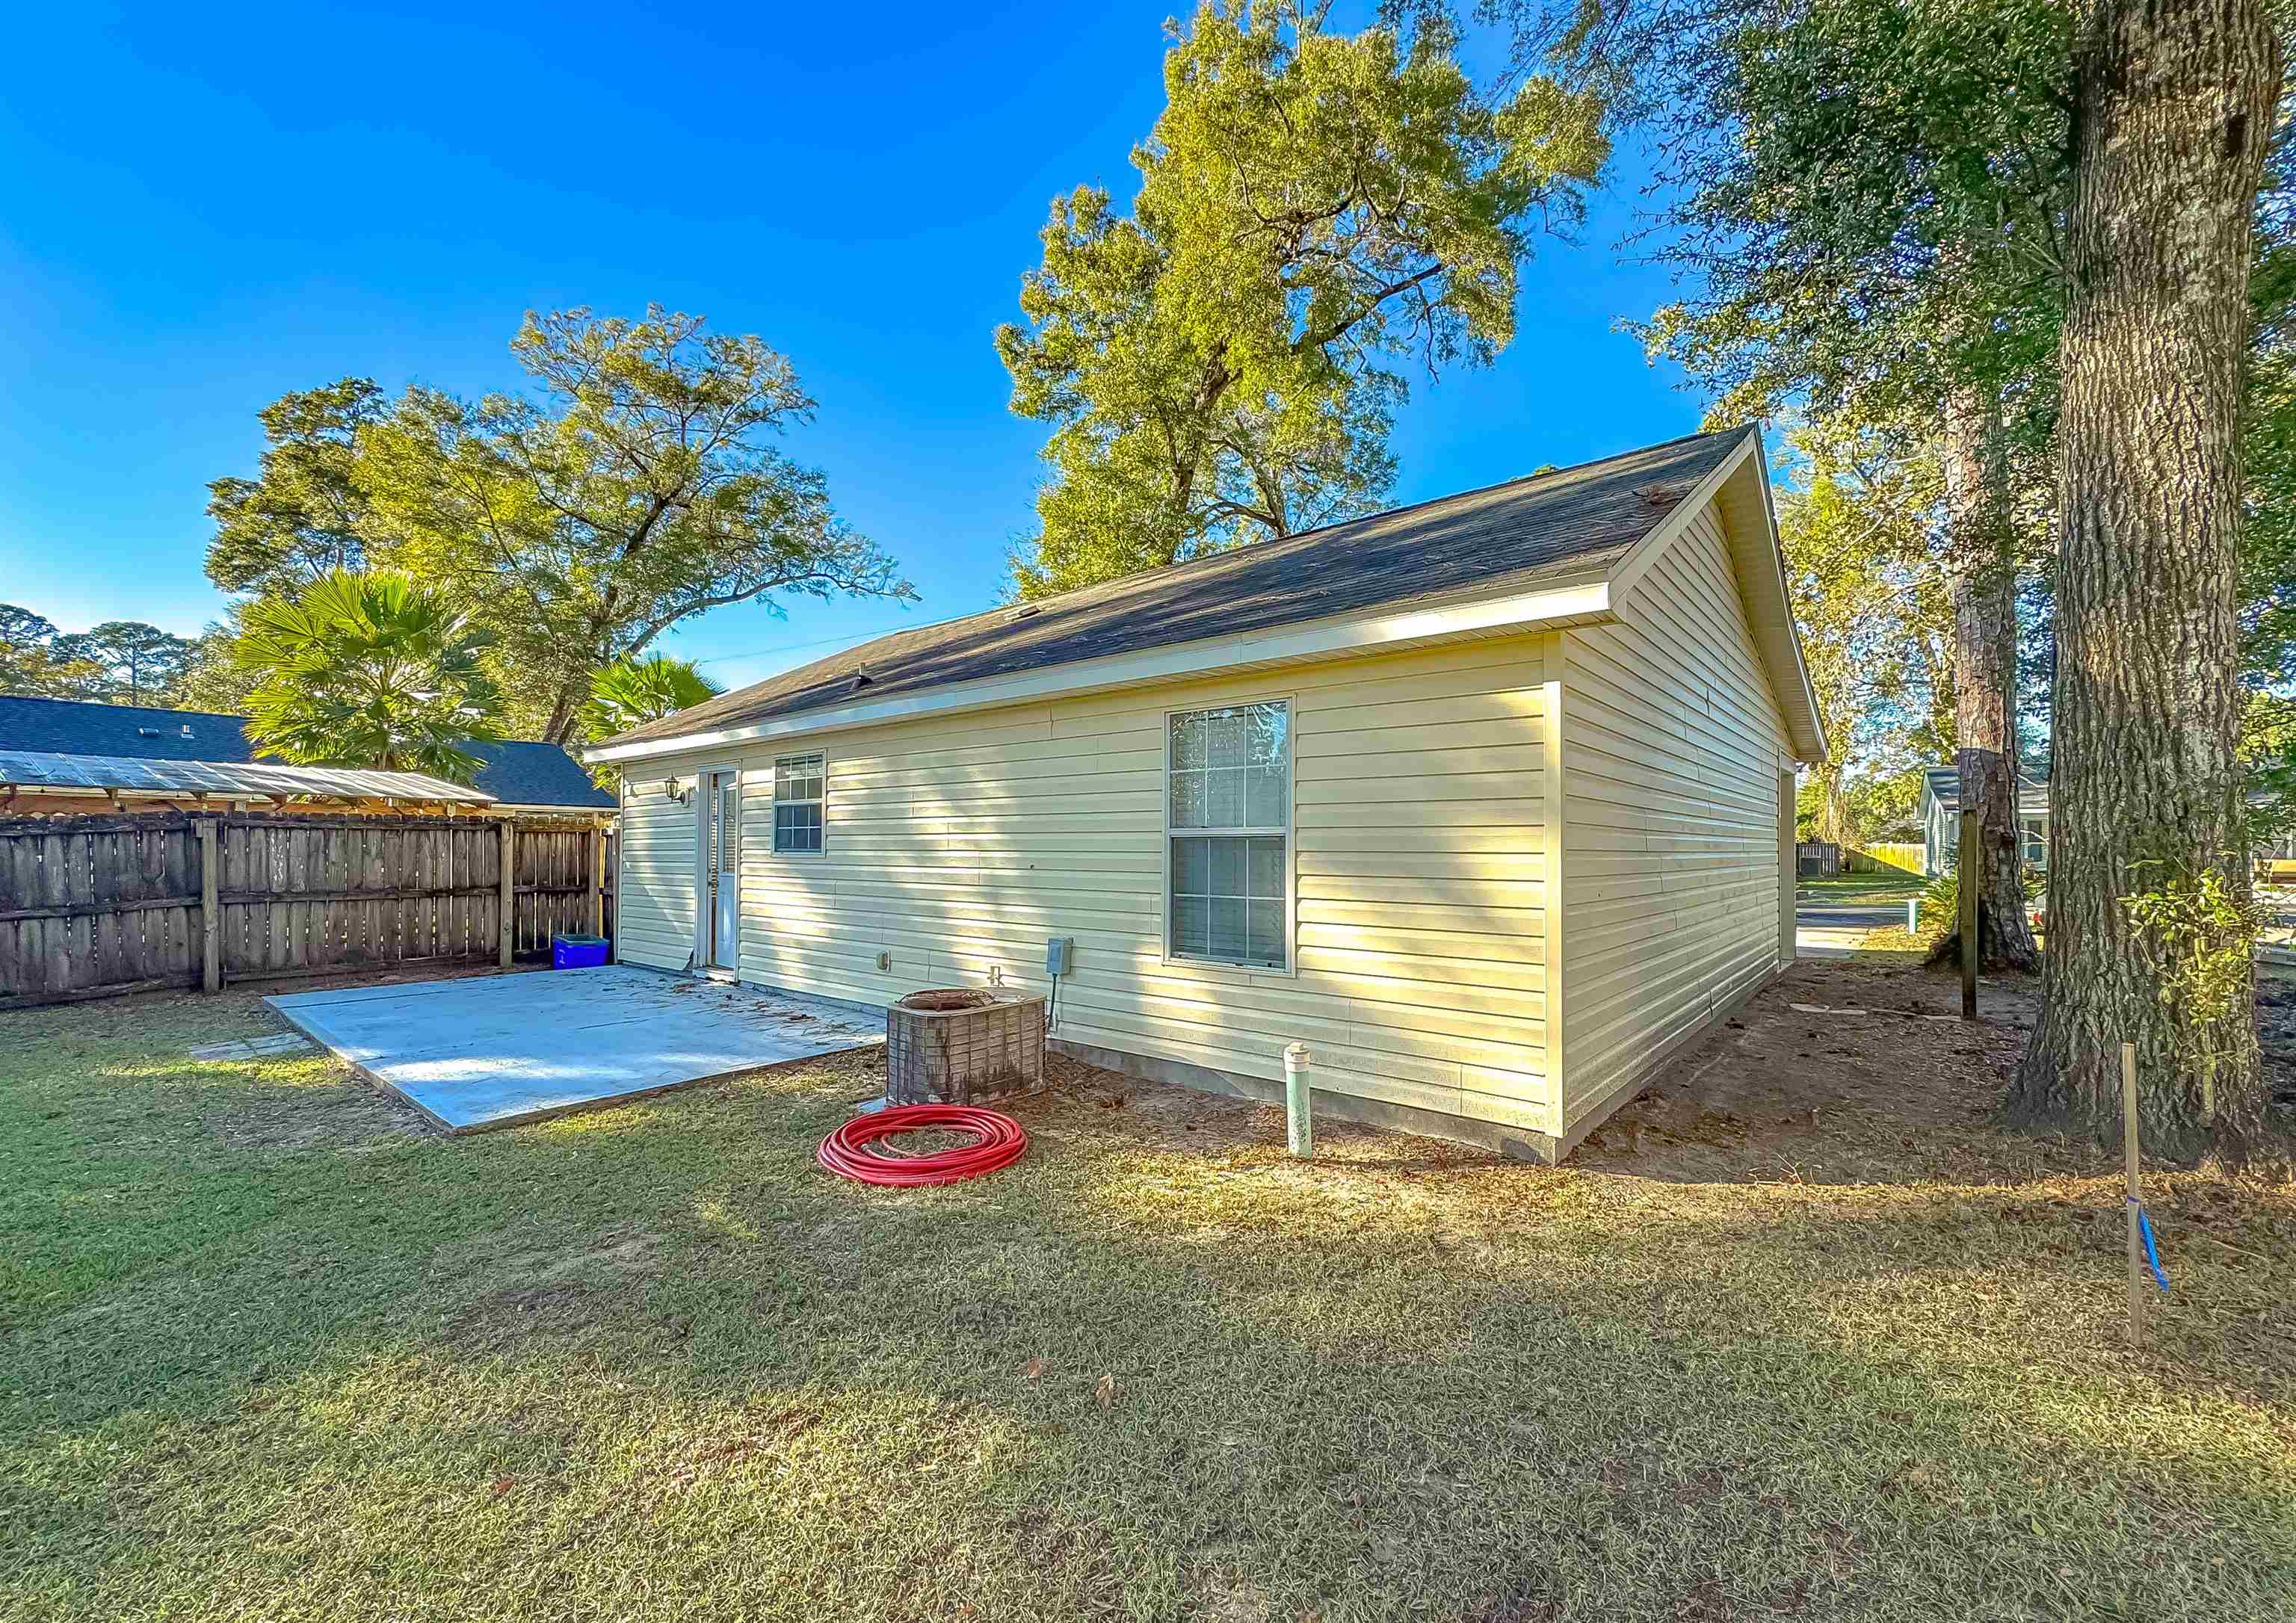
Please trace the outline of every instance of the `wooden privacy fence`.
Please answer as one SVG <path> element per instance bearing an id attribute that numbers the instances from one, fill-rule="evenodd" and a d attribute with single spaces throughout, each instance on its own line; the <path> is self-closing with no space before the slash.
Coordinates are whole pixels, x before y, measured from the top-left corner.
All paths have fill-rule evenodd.
<path id="1" fill-rule="evenodd" d="M 1876 842 L 1851 848 L 1845 854 L 1845 864 L 1849 872 L 1877 873 L 1903 873 L 1920 877 L 1925 870 L 1925 847 L 1919 842 Z"/>
<path id="2" fill-rule="evenodd" d="M 1797 873 L 1800 877 L 1833 877 L 1841 872 L 1842 853 L 1838 844 L 1820 841 L 1801 841 L 1796 845 Z"/>
<path id="3" fill-rule="evenodd" d="M 486 961 L 548 955 L 553 933 L 612 932 L 612 835 L 584 823 L 400 816 L 161 813 L 0 821 L 0 1008 L 257 979 Z"/>

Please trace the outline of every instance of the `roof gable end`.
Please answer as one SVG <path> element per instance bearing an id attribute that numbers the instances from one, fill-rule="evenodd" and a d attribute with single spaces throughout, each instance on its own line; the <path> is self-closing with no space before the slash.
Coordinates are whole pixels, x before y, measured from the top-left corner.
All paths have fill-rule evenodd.
<path id="1" fill-rule="evenodd" d="M 1759 433 L 1749 430 L 1737 451 L 1720 464 L 1610 572 L 1609 584 L 1615 604 L 1672 548 L 1682 544 L 1700 512 L 1711 507 L 1724 535 L 1755 647 L 1786 726 L 1797 761 L 1812 766 L 1825 759 L 1828 748 L 1788 588 L 1763 445 Z"/>

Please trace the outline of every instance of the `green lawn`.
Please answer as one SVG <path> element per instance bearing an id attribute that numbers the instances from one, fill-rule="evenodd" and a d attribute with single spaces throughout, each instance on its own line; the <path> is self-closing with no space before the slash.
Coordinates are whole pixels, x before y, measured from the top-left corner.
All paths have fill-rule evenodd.
<path id="1" fill-rule="evenodd" d="M 2288 1619 L 2296 1580 L 2296 1194 L 2163 1179 L 2178 1290 L 2147 1359 L 2118 1350 L 2118 1204 L 2109 1176 L 1975 1126 L 1951 1145 L 1854 1122 L 1903 1164 L 1867 1182 L 1807 1180 L 1751 1137 L 1727 1176 L 1659 1176 L 1627 1160 L 1546 1171 L 1400 1137 L 1332 1131 L 1316 1165 L 1286 1162 L 1277 1118 L 1151 1092 L 1043 1097 L 1020 1107 L 1038 1146 L 1008 1174 L 946 1192 L 871 1193 L 818 1173 L 810 1150 L 875 1075 L 852 1058 L 762 1074 L 611 1111 L 462 1141 L 430 1136 L 323 1058 L 197 1064 L 185 1047 L 265 1029 L 253 999 L 235 994 L 0 1014 L 0 1615 L 12 1619 Z"/>

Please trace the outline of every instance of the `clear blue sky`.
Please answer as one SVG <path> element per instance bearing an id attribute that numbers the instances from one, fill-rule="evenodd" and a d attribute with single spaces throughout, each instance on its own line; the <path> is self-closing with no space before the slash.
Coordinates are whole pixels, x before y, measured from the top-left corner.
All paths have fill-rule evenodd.
<path id="1" fill-rule="evenodd" d="M 118 617 L 195 633 L 221 606 L 202 574 L 207 480 L 255 471 L 258 408 L 283 393 L 352 373 L 474 393 L 521 381 L 505 348 L 525 309 L 576 304 L 634 315 L 652 299 L 763 337 L 791 357 L 821 412 L 787 448 L 825 471 L 842 513 L 899 557 L 924 600 L 907 612 L 873 602 L 716 610 L 668 641 L 727 684 L 758 678 L 869 631 L 976 611 L 995 600 L 1008 541 L 1028 528 L 1044 429 L 1011 417 L 990 331 L 1010 317 L 1052 196 L 1086 179 L 1130 193 L 1129 150 L 1160 109 L 1161 22 L 1177 2 L 831 7 L 691 4 L 648 19 L 624 6 L 473 4 L 387 6 L 30 6 L 11 19 L 12 77 L 0 120 L 0 594 L 72 629 Z M 1612 327 L 1669 296 L 1662 275 L 1620 261 L 1613 244 L 1632 218 L 1631 174 L 1573 246 L 1546 242 L 1522 280 L 1517 341 L 1493 369 L 1419 381 L 1395 437 L 1405 502 L 1689 431 L 1700 407 Z"/>

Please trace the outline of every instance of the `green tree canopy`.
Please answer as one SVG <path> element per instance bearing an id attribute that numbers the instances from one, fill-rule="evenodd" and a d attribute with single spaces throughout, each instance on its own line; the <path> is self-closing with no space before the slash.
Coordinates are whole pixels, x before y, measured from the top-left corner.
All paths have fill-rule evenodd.
<path id="1" fill-rule="evenodd" d="M 361 432 L 359 480 L 389 536 L 380 555 L 468 603 L 493 633 L 518 721 L 554 742 L 570 740 L 594 674 L 683 619 L 712 607 L 783 594 L 914 597 L 891 558 L 835 516 L 822 474 L 794 463 L 767 441 L 815 413 L 789 362 L 754 337 L 708 333 L 701 318 L 652 307 L 644 321 L 594 317 L 583 308 L 528 317 L 512 347 L 543 397 L 493 395 L 473 404 L 427 388 L 412 389 L 389 421 Z"/>
<path id="2" fill-rule="evenodd" d="M 287 394 L 259 412 L 266 442 L 257 480 L 226 477 L 210 482 L 208 512 L 216 527 L 206 561 L 206 574 L 224 593 L 291 594 L 331 572 L 363 569 L 377 537 L 369 504 L 357 475 L 357 432 L 388 417 L 390 399 L 373 380 L 352 377 L 314 389 Z"/>
<path id="3" fill-rule="evenodd" d="M 52 644 L 57 659 L 92 669 L 86 695 L 135 705 L 169 706 L 176 702 L 180 685 L 193 654 L 193 642 L 138 621 L 107 621 L 79 634 L 59 634 Z"/>
<path id="4" fill-rule="evenodd" d="M 1517 266 L 1538 223 L 1578 218 L 1581 193 L 1607 158 L 1596 102 L 1532 74 L 1496 105 L 1480 96 L 1455 57 L 1456 33 L 1442 18 L 1347 37 L 1324 31 L 1325 7 L 1202 5 L 1166 57 L 1167 109 L 1133 157 L 1141 185 L 1128 214 L 1102 187 L 1084 186 L 1054 202 L 1039 266 L 1023 279 L 1023 323 L 1000 328 L 996 348 L 1013 381 L 1013 410 L 1053 425 L 1037 536 L 1012 559 L 1017 591 L 1035 597 L 1365 512 L 1387 491 L 1395 470 L 1385 443 L 1392 411 L 1406 391 L 1399 365 L 1488 362 L 1512 339 Z"/>
<path id="5" fill-rule="evenodd" d="M 1956 388 L 2013 402 L 2027 443 L 2045 434 L 2054 412 L 2054 354 L 2062 310 L 2062 218 L 2070 172 L 2064 88 L 2070 70 L 2070 12 L 2053 0 L 1797 0 L 1782 6 L 1710 0 L 1680 13 L 1643 7 L 1643 37 L 1627 31 L 1586 47 L 1641 82 L 1636 98 L 1660 144 L 1661 173 L 1676 193 L 1651 242 L 1657 258 L 1690 273 L 1696 291 L 1649 324 L 1647 340 L 1723 393 L 1722 412 L 1739 421 L 1800 397 L 1819 414 L 1851 410 L 1868 421 L 1930 414 Z"/>
<path id="6" fill-rule="evenodd" d="M 224 714 L 244 714 L 255 679 L 235 661 L 234 648 L 246 611 L 251 602 L 229 604 L 222 619 L 209 624 L 193 642 L 177 689 L 176 702 L 184 709 Z"/>
<path id="7" fill-rule="evenodd" d="M 159 706 L 178 703 L 181 684 L 192 658 L 193 643 L 142 621 L 107 621 L 82 633 L 62 632 L 44 616 L 15 605 L 0 604 L 0 693 Z"/>
<path id="8" fill-rule="evenodd" d="M 2255 335 L 2242 449 L 2246 484 L 2240 588 L 2244 676 L 2252 693 L 2296 701 L 2296 153 L 2284 135 L 2274 160 L 2258 216 L 2259 254 L 2250 289 L 2255 309 Z"/>
<path id="9" fill-rule="evenodd" d="M 1948 652 L 1951 611 L 1936 553 L 1934 522 L 1942 482 L 1935 457 L 1868 433 L 1845 433 L 1833 424 L 1802 425 L 1786 441 L 1792 481 L 1782 486 L 1776 507 L 1786 577 L 1822 720 L 1833 746 L 1830 758 L 1812 772 L 1820 837 L 1845 842 L 1862 833 L 1852 815 L 1852 791 L 1866 775 L 1900 769 L 1907 759 L 1944 759 L 1954 738 L 1954 675 Z"/>
<path id="10" fill-rule="evenodd" d="M 60 634 L 52 621 L 32 611 L 11 604 L 0 604 L 0 693 L 36 697 L 90 698 L 102 673 L 91 661 L 72 657 L 58 647 Z"/>
<path id="11" fill-rule="evenodd" d="M 512 347 L 538 389 L 470 400 L 418 387 L 393 404 L 368 380 L 354 378 L 283 398 L 262 413 L 266 442 L 258 478 L 212 483 L 209 578 L 242 597 L 239 615 L 335 571 L 365 567 L 405 572 L 443 592 L 491 634 L 484 657 L 504 695 L 504 717 L 524 734 L 565 743 L 575 736 L 594 675 L 687 617 L 723 604 L 849 593 L 909 600 L 915 594 L 889 556 L 836 517 L 822 474 L 791 462 L 772 441 L 815 413 L 789 362 L 755 337 L 709 333 L 701 318 L 652 307 L 643 321 L 594 317 L 584 308 L 528 316 Z M 237 662 L 202 659 L 191 679 L 202 694 L 227 698 Z M 217 632 L 226 644 L 237 635 L 230 617 Z"/>
<path id="12" fill-rule="evenodd" d="M 461 744 L 496 739 L 499 695 L 484 662 L 490 636 L 444 592 L 394 572 L 328 574 L 291 598 L 264 598 L 250 605 L 232 651 L 234 661 L 250 680 L 250 734 L 262 753 L 291 762 L 422 772 L 467 783 L 481 763 Z"/>
<path id="13" fill-rule="evenodd" d="M 12 648 L 44 646 L 57 635 L 57 628 L 53 622 L 35 611 L 12 604 L 0 603 L 0 643 Z"/>

